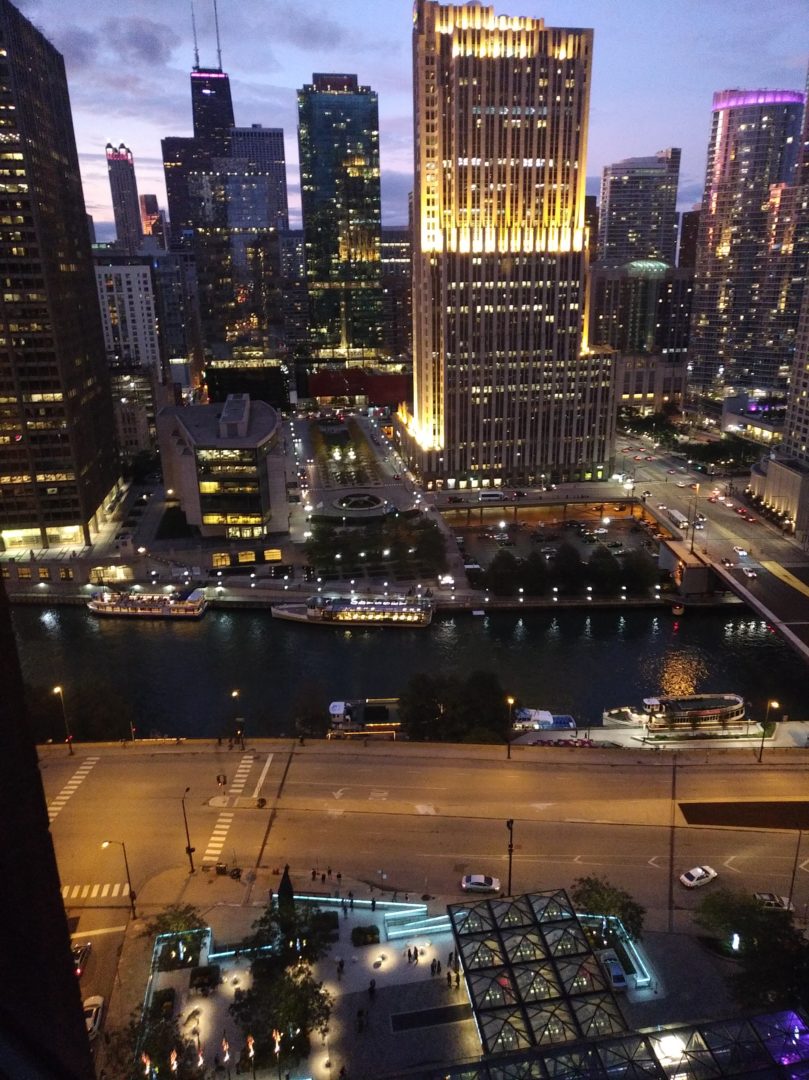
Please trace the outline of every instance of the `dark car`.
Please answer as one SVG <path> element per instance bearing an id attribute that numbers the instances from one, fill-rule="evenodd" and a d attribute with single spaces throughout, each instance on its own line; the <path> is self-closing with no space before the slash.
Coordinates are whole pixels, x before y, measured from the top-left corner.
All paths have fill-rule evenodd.
<path id="1" fill-rule="evenodd" d="M 461 503 L 465 500 L 460 496 L 454 495 L 450 495 L 448 499 L 448 503 L 455 503 L 453 504 Z"/>
<path id="2" fill-rule="evenodd" d="M 83 973 L 92 948 L 92 942 L 76 943 L 72 947 L 72 952 L 74 971 L 77 977 L 81 977 Z"/>
<path id="3" fill-rule="evenodd" d="M 527 492 L 520 490 L 514 490 L 513 497 L 517 499 L 527 497 Z"/>

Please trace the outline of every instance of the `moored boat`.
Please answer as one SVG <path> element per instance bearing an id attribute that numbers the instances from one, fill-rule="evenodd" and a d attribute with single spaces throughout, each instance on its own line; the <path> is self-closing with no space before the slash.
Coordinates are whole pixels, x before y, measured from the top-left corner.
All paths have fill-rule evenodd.
<path id="1" fill-rule="evenodd" d="M 207 609 L 207 601 L 204 587 L 183 593 L 172 594 L 122 593 L 104 589 L 93 595 L 87 606 L 95 615 L 110 616 L 171 619 L 192 619 L 201 617 Z"/>
<path id="2" fill-rule="evenodd" d="M 649 697 L 643 700 L 641 709 L 626 707 L 607 710 L 603 713 L 603 727 L 632 727 L 645 728 L 651 732 L 676 731 L 725 730 L 747 724 L 746 706 L 742 697 L 736 694 L 711 694 Z"/>
<path id="3" fill-rule="evenodd" d="M 273 617 L 298 622 L 349 627 L 375 626 L 410 627 L 425 627 L 431 623 L 434 608 L 431 599 L 419 596 L 380 596 L 370 597 L 317 595 L 309 598 L 305 603 L 272 605 L 271 612 Z"/>

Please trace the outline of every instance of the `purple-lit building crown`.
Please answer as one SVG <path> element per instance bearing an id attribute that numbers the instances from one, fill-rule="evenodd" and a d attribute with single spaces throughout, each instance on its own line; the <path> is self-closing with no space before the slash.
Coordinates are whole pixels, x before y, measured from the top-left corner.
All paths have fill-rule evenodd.
<path id="1" fill-rule="evenodd" d="M 803 92 L 790 90 L 769 90 L 763 89 L 746 91 L 735 89 L 714 92 L 712 107 L 713 112 L 725 109 L 765 105 L 792 104 L 804 105 L 804 96 Z"/>

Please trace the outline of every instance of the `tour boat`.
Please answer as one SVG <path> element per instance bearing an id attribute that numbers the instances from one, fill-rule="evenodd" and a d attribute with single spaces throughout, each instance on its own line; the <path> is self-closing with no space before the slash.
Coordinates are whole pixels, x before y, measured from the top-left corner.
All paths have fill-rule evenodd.
<path id="1" fill-rule="evenodd" d="M 746 706 L 742 697 L 736 694 L 706 694 L 652 697 L 643 699 L 641 710 L 625 707 L 607 710 L 603 713 L 603 727 L 644 727 L 651 731 L 691 731 L 703 729 L 722 730 L 747 723 Z"/>
<path id="2" fill-rule="evenodd" d="M 94 594 L 87 606 L 95 615 L 171 619 L 192 619 L 201 617 L 207 609 L 207 603 L 204 587 L 185 593 L 171 594 L 123 593 L 104 590 Z"/>
<path id="3" fill-rule="evenodd" d="M 306 603 L 273 605 L 270 612 L 274 618 L 300 622 L 343 627 L 425 627 L 430 624 L 434 608 L 431 599 L 420 596 L 358 596 L 317 595 L 309 598 Z"/>

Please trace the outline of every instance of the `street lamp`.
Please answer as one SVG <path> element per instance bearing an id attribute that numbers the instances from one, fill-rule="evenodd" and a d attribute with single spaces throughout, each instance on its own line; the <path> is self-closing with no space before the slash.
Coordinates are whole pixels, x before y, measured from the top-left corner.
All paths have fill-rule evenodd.
<path id="1" fill-rule="evenodd" d="M 780 703 L 775 700 L 768 700 L 767 705 L 764 724 L 762 727 L 762 733 L 758 756 L 758 763 L 762 763 L 764 744 L 769 716 L 771 708 L 780 708 Z"/>
<path id="2" fill-rule="evenodd" d="M 135 906 L 136 895 L 132 888 L 130 873 L 125 844 L 123 841 L 111 840 L 105 840 L 101 846 L 105 849 L 112 844 L 118 844 L 122 849 L 129 894 L 132 917 L 137 918 Z"/>
<path id="3" fill-rule="evenodd" d="M 194 869 L 193 855 L 195 848 L 191 845 L 188 822 L 185 804 L 185 800 L 191 789 L 187 787 L 181 799 L 182 810 L 184 822 L 187 843 L 186 848 L 186 854 L 188 855 L 190 866 L 190 873 L 194 873 Z"/>
<path id="4" fill-rule="evenodd" d="M 53 687 L 53 693 L 57 695 L 60 700 L 66 734 L 66 740 L 68 747 L 69 755 L 73 755 L 72 736 L 69 726 L 64 700 L 63 689 L 60 685 Z"/>
<path id="5" fill-rule="evenodd" d="M 798 829 L 798 833 L 794 860 L 789 890 L 788 894 L 787 911 L 792 911 L 792 903 L 797 870 L 799 862 L 799 858 L 802 836 L 802 829 Z"/>
<path id="6" fill-rule="evenodd" d="M 508 696 L 506 700 L 509 707 L 509 722 L 507 736 L 507 759 L 511 760 L 511 741 L 512 721 L 513 705 L 514 707 L 515 700 L 513 696 Z"/>
<path id="7" fill-rule="evenodd" d="M 506 827 L 509 833 L 508 852 L 508 872 L 507 895 L 512 896 L 512 871 L 513 849 L 513 832 L 514 820 L 509 818 L 506 822 Z"/>

